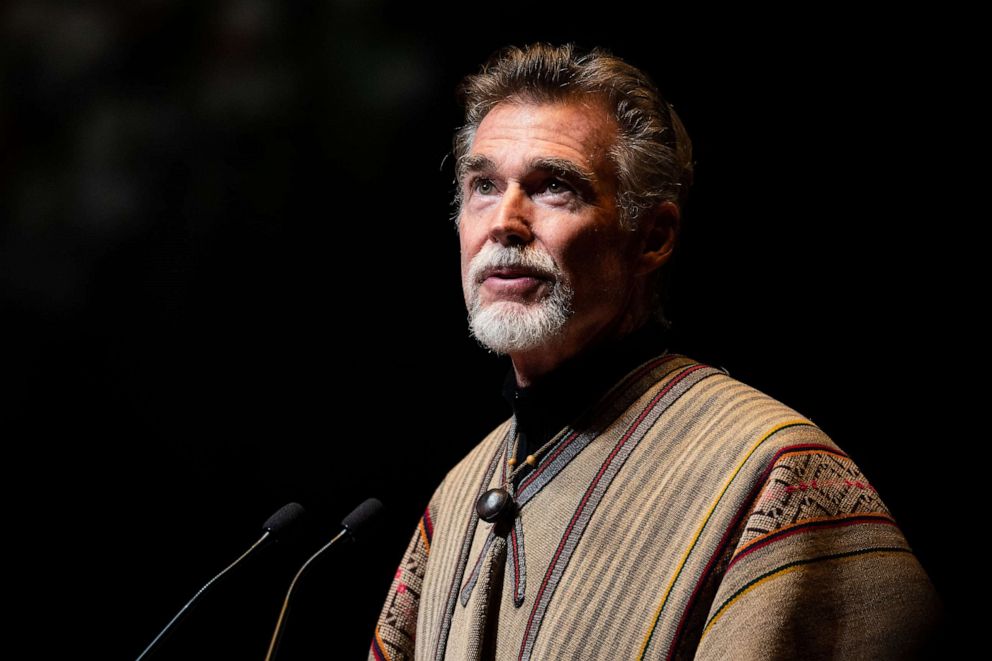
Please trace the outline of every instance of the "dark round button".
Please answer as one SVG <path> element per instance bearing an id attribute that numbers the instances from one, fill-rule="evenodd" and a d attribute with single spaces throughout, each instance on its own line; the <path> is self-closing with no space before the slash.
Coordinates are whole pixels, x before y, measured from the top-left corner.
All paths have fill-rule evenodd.
<path id="1" fill-rule="evenodd" d="M 487 491 L 481 495 L 476 504 L 476 511 L 481 519 L 489 523 L 494 523 L 510 513 L 513 508 L 513 501 L 509 494 L 505 489 L 499 488 L 495 488 Z"/>

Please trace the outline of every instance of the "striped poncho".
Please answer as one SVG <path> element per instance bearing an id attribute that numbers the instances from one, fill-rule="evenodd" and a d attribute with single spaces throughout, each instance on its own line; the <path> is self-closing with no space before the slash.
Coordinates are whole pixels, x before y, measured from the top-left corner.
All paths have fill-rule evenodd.
<path id="1" fill-rule="evenodd" d="M 493 431 L 447 475 L 434 494 L 400 564 L 374 634 L 369 659 L 465 660 L 484 659 L 631 659 L 910 658 L 936 618 L 937 601 L 929 581 L 878 494 L 854 463 L 815 425 L 786 406 L 717 370 L 679 355 L 664 354 L 642 364 L 608 392 L 581 425 L 564 428 L 539 458 L 537 466 L 515 489 L 517 516 L 497 533 L 475 513 L 477 497 L 492 487 L 514 488 L 506 473 L 516 427 L 512 418 Z"/>

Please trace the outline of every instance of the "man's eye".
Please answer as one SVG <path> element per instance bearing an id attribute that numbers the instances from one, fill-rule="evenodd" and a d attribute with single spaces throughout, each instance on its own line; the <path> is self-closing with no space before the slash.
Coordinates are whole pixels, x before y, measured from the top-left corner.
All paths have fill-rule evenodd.
<path id="1" fill-rule="evenodd" d="M 483 178 L 479 178 L 472 182 L 472 187 L 474 191 L 483 195 L 488 195 L 495 192 L 495 186 L 491 180 Z"/>
<path id="2" fill-rule="evenodd" d="M 572 192 L 573 188 L 563 181 L 558 179 L 553 179 L 547 182 L 546 191 L 554 195 Z"/>

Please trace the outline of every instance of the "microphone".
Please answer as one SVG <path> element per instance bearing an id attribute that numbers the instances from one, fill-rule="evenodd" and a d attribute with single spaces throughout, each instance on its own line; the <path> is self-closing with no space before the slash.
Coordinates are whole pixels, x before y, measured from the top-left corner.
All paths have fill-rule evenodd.
<path id="1" fill-rule="evenodd" d="M 269 517 L 263 525 L 264 533 L 252 546 L 229 565 L 204 585 L 180 610 L 158 634 L 138 657 L 136 661 L 140 661 L 146 657 L 207 589 L 254 551 L 265 544 L 278 538 L 280 534 L 286 531 L 302 518 L 305 511 L 300 504 L 292 502 L 283 506 Z"/>
<path id="2" fill-rule="evenodd" d="M 369 521 L 377 516 L 383 508 L 383 504 L 377 498 L 369 498 L 364 501 L 342 520 L 340 532 L 329 542 L 310 557 L 301 567 L 292 580 L 286 594 L 270 643 L 266 656 L 264 661 L 271 661 L 274 657 L 279 641 L 292 592 L 301 576 L 315 559 L 343 537 L 356 542 L 355 533 L 366 526 Z"/>

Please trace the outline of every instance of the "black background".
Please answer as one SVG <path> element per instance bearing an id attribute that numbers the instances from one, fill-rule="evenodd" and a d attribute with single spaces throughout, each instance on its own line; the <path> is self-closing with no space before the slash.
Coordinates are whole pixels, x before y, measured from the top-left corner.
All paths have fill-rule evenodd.
<path id="1" fill-rule="evenodd" d="M 20 1 L 5 9 L 3 48 L 2 265 L 7 483 L 11 582 L 35 585 L 14 593 L 23 624 L 11 637 L 42 656 L 61 648 L 132 659 L 199 587 L 255 540 L 265 517 L 288 500 L 303 503 L 311 515 L 308 531 L 255 557 L 210 593 L 162 649 L 162 657 L 262 658 L 285 588 L 300 562 L 335 532 L 337 522 L 368 495 L 387 503 L 381 526 L 358 545 L 334 551 L 307 575 L 292 609 L 280 658 L 362 658 L 398 559 L 434 487 L 450 466 L 508 413 L 498 391 L 507 364 L 476 347 L 466 333 L 451 208 L 450 135 L 461 119 L 453 88 L 499 46 L 541 40 L 605 46 L 651 74 L 681 115 L 694 141 L 697 170 L 672 285 L 673 349 L 718 366 L 808 415 L 852 455 L 879 490 L 951 609 L 962 586 L 946 544 L 959 467 L 949 454 L 963 405 L 955 377 L 969 370 L 957 302 L 960 231 L 952 220 L 956 72 L 965 56 L 935 44 L 953 40 L 957 17 L 921 14 L 871 17 L 834 8 L 797 13 L 680 13 L 661 2 L 657 19 L 612 5 L 610 15 L 500 5 L 442 12 L 397 2 L 280 3 L 264 0 L 200 3 L 159 0 L 121 9 L 97 2 L 84 8 Z"/>

